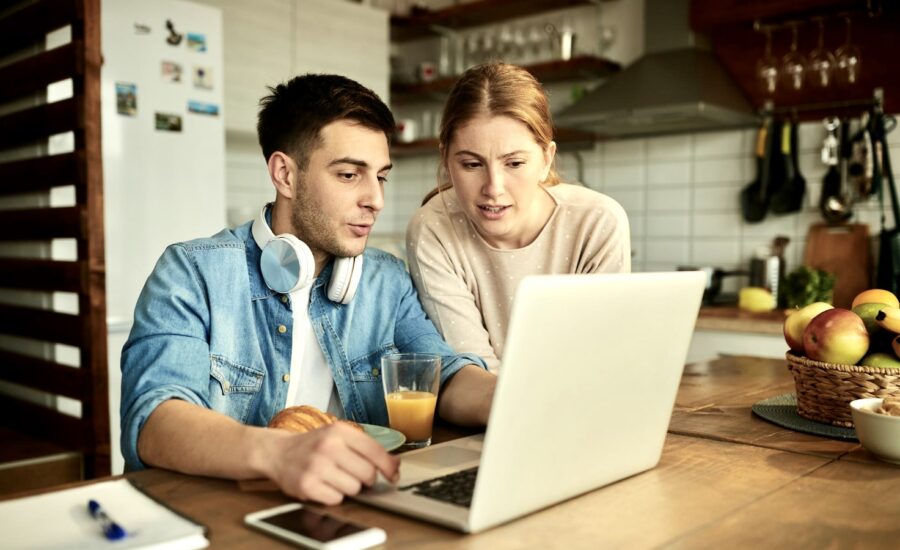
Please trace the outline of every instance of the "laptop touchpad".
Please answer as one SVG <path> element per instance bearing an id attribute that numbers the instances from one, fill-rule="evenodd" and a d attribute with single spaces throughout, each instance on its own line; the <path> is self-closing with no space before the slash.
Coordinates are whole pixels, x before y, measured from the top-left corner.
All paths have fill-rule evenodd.
<path id="1" fill-rule="evenodd" d="M 418 453 L 403 460 L 404 464 L 408 463 L 417 467 L 423 467 L 437 469 L 441 469 L 479 460 L 480 456 L 479 452 L 458 447 L 452 446 L 446 446 L 436 447 L 426 452 Z"/>

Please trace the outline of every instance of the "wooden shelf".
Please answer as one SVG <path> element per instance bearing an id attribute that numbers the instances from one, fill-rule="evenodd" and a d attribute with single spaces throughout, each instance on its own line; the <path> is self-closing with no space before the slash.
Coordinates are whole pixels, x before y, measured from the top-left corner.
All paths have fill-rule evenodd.
<path id="1" fill-rule="evenodd" d="M 409 16 L 391 16 L 391 40 L 399 42 L 437 35 L 437 28 L 458 29 L 489 24 L 513 18 L 523 17 L 543 12 L 577 6 L 594 4 L 596 0 L 479 0 L 434 11 L 424 10 L 415 11 Z"/>
<path id="2" fill-rule="evenodd" d="M 542 83 L 556 82 L 586 78 L 601 78 L 606 77 L 619 71 L 621 67 L 618 63 L 602 58 L 587 55 L 575 57 L 569 60 L 563 60 L 544 62 L 524 67 Z M 436 96 L 448 93 L 457 81 L 457 77 L 446 77 L 431 82 L 410 84 L 396 83 L 391 83 L 391 94 L 392 102 L 408 102 L 428 96 Z"/>
<path id="3" fill-rule="evenodd" d="M 556 142 L 560 151 L 570 151 L 592 147 L 597 140 L 596 134 L 590 132 L 565 128 L 556 128 L 554 132 Z M 439 144 L 438 138 L 426 138 L 405 143 L 394 142 L 391 151 L 393 156 L 398 157 L 434 154 L 438 154 Z"/>

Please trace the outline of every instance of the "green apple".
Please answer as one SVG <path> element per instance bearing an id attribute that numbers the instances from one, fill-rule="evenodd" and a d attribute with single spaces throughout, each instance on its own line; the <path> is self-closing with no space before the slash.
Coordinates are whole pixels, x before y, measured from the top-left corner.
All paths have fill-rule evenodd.
<path id="1" fill-rule="evenodd" d="M 863 359 L 860 364 L 864 366 L 883 368 L 895 368 L 900 369 L 900 360 L 893 354 L 878 352 L 867 354 Z"/>
<path id="2" fill-rule="evenodd" d="M 811 320 L 804 333 L 804 349 L 809 359 L 830 363 L 855 365 L 867 352 L 869 347 L 870 339 L 863 320 L 856 314 L 849 310 L 841 308 L 833 308 L 822 312 Z"/>
<path id="3" fill-rule="evenodd" d="M 783 333 L 786 341 L 791 350 L 797 353 L 804 354 L 804 332 L 811 320 L 819 314 L 826 310 L 832 309 L 833 305 L 823 302 L 815 302 L 791 313 L 785 320 L 783 326 Z"/>

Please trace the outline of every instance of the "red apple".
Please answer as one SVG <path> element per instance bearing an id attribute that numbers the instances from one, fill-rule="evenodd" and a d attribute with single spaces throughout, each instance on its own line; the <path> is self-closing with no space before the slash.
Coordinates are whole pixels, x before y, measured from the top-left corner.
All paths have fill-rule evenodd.
<path id="1" fill-rule="evenodd" d="M 806 328 L 812 319 L 820 313 L 833 307 L 832 305 L 824 302 L 815 302 L 793 312 L 784 320 L 783 331 L 786 342 L 792 351 L 802 354 L 804 353 L 804 333 Z"/>
<path id="2" fill-rule="evenodd" d="M 804 347 L 807 357 L 814 360 L 831 363 L 855 365 L 867 352 L 869 345 L 869 336 L 863 321 L 858 315 L 849 310 L 838 308 L 833 308 L 820 313 L 811 320 L 804 333 Z"/>

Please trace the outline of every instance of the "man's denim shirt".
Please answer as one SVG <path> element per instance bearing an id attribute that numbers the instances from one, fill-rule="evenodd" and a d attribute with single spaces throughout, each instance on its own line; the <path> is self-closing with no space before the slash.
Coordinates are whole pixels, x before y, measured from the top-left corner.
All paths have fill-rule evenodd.
<path id="1" fill-rule="evenodd" d="M 146 282 L 136 306 L 133 327 L 122 353 L 121 444 L 127 470 L 143 468 L 137 452 L 137 438 L 147 418 L 160 403 L 170 399 L 184 400 L 225 414 L 245 424 L 265 426 L 274 413 L 284 408 L 291 364 L 292 316 L 289 298 L 267 289 L 259 268 L 261 250 L 253 240 L 250 222 L 234 230 L 224 230 L 217 235 L 168 246 Z M 468 363 L 486 367 L 477 355 L 454 353 L 425 315 L 403 262 L 388 253 L 370 248 L 365 251 L 363 273 L 357 292 L 350 304 L 342 305 L 330 301 L 325 294 L 333 263 L 329 263 L 313 283 L 308 313 L 320 346 L 330 366 L 345 415 L 356 422 L 388 425 L 381 378 L 381 356 L 393 352 L 428 352 L 442 355 L 441 385 Z"/>

